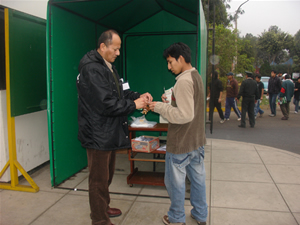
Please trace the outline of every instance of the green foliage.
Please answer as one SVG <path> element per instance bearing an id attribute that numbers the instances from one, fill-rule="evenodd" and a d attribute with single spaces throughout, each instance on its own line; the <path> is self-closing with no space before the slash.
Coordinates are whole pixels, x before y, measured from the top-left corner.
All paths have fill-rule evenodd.
<path id="1" fill-rule="evenodd" d="M 292 67 L 294 73 L 295 72 L 299 72 L 300 70 L 300 30 L 295 34 L 294 39 L 294 43 L 293 41 L 294 45 L 293 48 L 291 50 L 291 55 L 293 59 L 294 63 Z"/>
<path id="2" fill-rule="evenodd" d="M 239 51 L 236 69 L 236 74 L 240 73 L 244 74 L 244 71 L 249 71 L 254 73 L 255 69 L 253 65 L 254 65 L 254 50 L 252 45 L 251 44 L 250 40 L 246 39 L 239 39 L 238 41 L 239 47 Z"/>
<path id="3" fill-rule="evenodd" d="M 272 64 L 271 69 L 273 69 L 277 71 L 278 74 L 278 72 L 292 74 L 293 70 L 291 65 L 281 64 L 277 64 L 279 65 L 273 65 Z"/>
<path id="4" fill-rule="evenodd" d="M 240 54 L 245 54 L 248 56 L 246 57 L 251 57 L 255 58 L 257 50 L 256 48 L 257 38 L 251 34 L 246 34 L 244 38 L 240 38 L 241 41 L 243 41 L 244 45 L 242 49 L 240 49 Z"/>
<path id="5" fill-rule="evenodd" d="M 237 74 L 240 73 L 244 74 L 244 71 L 249 71 L 253 73 L 255 72 L 255 69 L 253 65 L 254 63 L 254 57 L 252 57 L 248 58 L 246 54 L 242 54 L 244 55 L 239 55 L 238 57 L 238 61 L 236 71 Z"/>
<path id="6" fill-rule="evenodd" d="M 292 44 L 292 39 L 290 35 L 286 33 L 281 31 L 277 26 L 271 26 L 268 31 L 265 31 L 260 35 L 258 39 L 257 48 L 261 50 L 262 55 L 258 56 L 261 57 L 264 61 L 266 60 L 270 63 L 274 62 L 279 63 L 280 63 L 284 54 L 284 50 L 289 49 L 291 48 Z"/>
<path id="7" fill-rule="evenodd" d="M 269 62 L 268 61 L 264 61 L 264 62 L 260 68 L 260 75 L 263 76 L 270 76 L 271 71 L 271 67 Z"/>
<path id="8" fill-rule="evenodd" d="M 224 76 L 219 78 L 221 80 L 223 88 L 223 90 L 226 90 L 227 82 L 228 78 L 227 80 L 227 76 Z"/>
<path id="9" fill-rule="evenodd" d="M 219 55 L 220 61 L 218 65 L 216 65 L 216 71 L 218 68 L 220 76 L 220 77 L 224 76 L 226 74 L 230 71 L 231 71 L 231 66 L 235 52 L 235 45 L 236 35 L 230 29 L 226 29 L 223 25 L 217 25 L 215 28 L 215 55 Z M 209 34 L 209 46 L 212 46 L 212 32 L 213 34 L 212 30 Z M 212 54 L 212 49 L 211 47 L 208 50 L 208 52 L 209 58 Z M 209 61 L 209 75 L 211 72 L 211 64 Z"/>
<path id="10" fill-rule="evenodd" d="M 300 57 L 299 59 L 298 55 L 296 55 L 293 57 L 294 65 L 293 63 L 292 68 L 293 72 L 300 72 Z"/>
<path id="11" fill-rule="evenodd" d="M 297 55 L 300 59 L 300 30 L 295 34 L 294 39 L 294 48 L 292 54 L 292 56 Z"/>
<path id="12" fill-rule="evenodd" d="M 226 28 L 222 25 L 217 25 L 215 28 L 215 55 L 219 56 L 220 62 L 215 66 L 215 70 L 219 71 L 220 77 L 226 76 L 226 74 L 232 70 L 232 65 L 234 57 L 237 55 L 237 65 L 235 71 L 236 74 L 240 73 L 244 73 L 245 70 L 254 72 L 255 70 L 253 65 L 254 63 L 254 59 L 252 51 L 252 46 L 249 40 L 239 39 L 238 40 L 236 30 L 233 30 Z M 209 46 L 208 53 L 209 59 L 212 54 L 212 30 L 209 34 Z M 209 61 L 208 74 L 211 74 L 212 66 Z"/>
<path id="13" fill-rule="evenodd" d="M 213 23 L 213 2 L 215 5 L 215 21 L 216 25 L 220 25 L 221 24 L 225 26 L 226 27 L 229 25 L 230 21 L 226 9 L 231 7 L 230 6 L 226 0 L 202 0 L 202 3 L 205 15 L 206 21 L 208 20 L 210 25 L 211 24 Z M 208 14 L 209 14 L 209 18 L 208 19 Z M 209 7 L 208 5 L 209 2 Z M 209 12 L 208 11 L 209 8 Z"/>

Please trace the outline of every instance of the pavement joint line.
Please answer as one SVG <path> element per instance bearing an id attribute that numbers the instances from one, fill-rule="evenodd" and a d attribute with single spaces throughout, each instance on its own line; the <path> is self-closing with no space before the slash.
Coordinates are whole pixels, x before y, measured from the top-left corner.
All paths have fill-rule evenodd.
<path id="1" fill-rule="evenodd" d="M 280 163 L 282 164 L 277 163 L 279 164 L 272 163 L 268 163 L 265 165 L 271 166 L 275 165 L 282 166 L 300 166 L 300 164 L 294 164 L 288 163 L 290 164 L 286 163 Z"/>
<path id="2" fill-rule="evenodd" d="M 283 213 L 290 214 L 290 212 L 288 211 L 271 210 L 261 209 L 245 208 L 241 208 L 229 207 L 213 206 L 212 206 L 212 208 L 221 209 L 228 209 L 237 210 L 250 211 L 265 212 L 272 212 Z"/>
<path id="3" fill-rule="evenodd" d="M 290 156 L 295 157 L 299 159 L 300 159 L 300 155 L 289 151 L 288 150 L 274 149 L 273 147 L 273 150 L 271 146 L 270 148 L 272 149 L 268 149 L 258 150 L 256 151 L 266 151 L 264 152 L 270 151 L 274 151 L 285 154 Z M 261 147 L 262 147 L 266 145 L 259 145 L 260 148 Z M 259 147 L 258 146 L 254 146 L 257 147 Z M 266 147 L 270 147 L 268 146 L 266 146 Z"/>
<path id="4" fill-rule="evenodd" d="M 136 203 L 138 198 L 138 196 L 136 196 L 136 197 L 130 206 L 126 214 L 122 220 L 121 223 L 121 225 L 126 221 L 127 215 L 129 215 L 129 213 L 133 207 Z M 145 186 L 146 185 L 142 186 L 138 193 L 138 195 L 141 195 L 142 192 L 145 187 Z"/>
<path id="5" fill-rule="evenodd" d="M 300 186 L 300 184 L 298 183 L 278 183 L 276 184 L 287 185 L 295 185 Z M 298 213 L 300 213 L 299 211 Z"/>
<path id="6" fill-rule="evenodd" d="M 34 223 L 36 221 L 50 209 L 55 205 L 66 196 L 67 196 L 70 191 L 65 193 L 64 193 L 62 197 L 57 200 L 57 201 L 52 204 L 41 213 L 39 214 L 41 215 L 39 215 L 31 221 L 28 225 L 30 225 Z"/>
<path id="7" fill-rule="evenodd" d="M 274 184 L 271 182 L 265 182 L 251 181 L 244 181 L 230 180 L 212 180 L 214 181 L 221 182 L 225 182 L 240 183 L 248 183 L 263 184 Z"/>
<path id="8" fill-rule="evenodd" d="M 126 221 L 127 217 L 129 214 L 129 213 L 137 201 L 136 202 L 137 198 L 137 196 L 132 202 L 130 205 L 129 209 L 128 210 L 124 215 L 123 219 L 120 221 L 120 225 L 121 225 Z"/>
<path id="9" fill-rule="evenodd" d="M 226 164 L 234 164 L 232 163 L 238 164 L 242 164 L 257 165 L 263 165 L 260 163 L 254 163 L 244 162 L 246 163 L 239 162 L 237 163 L 233 161 L 231 162 L 227 162 L 215 161 L 212 163 Z M 277 165 L 279 164 L 274 164 Z"/>
<path id="10" fill-rule="evenodd" d="M 87 179 L 88 179 L 89 175 L 88 175 L 84 178 L 80 178 L 82 179 L 81 182 L 79 182 L 76 186 L 75 184 L 74 191 L 78 189 L 76 188 Z"/>
<path id="11" fill-rule="evenodd" d="M 264 166 L 265 166 L 265 168 L 267 171 L 273 182 L 281 196 L 287 207 L 294 219 L 298 225 L 300 224 L 298 222 L 297 219 L 292 211 L 283 195 L 274 179 L 273 178 L 271 174 L 263 160 L 260 154 L 259 155 L 259 151 L 258 151 L 255 146 L 255 149 L 257 153 L 262 161 Z"/>
<path id="12" fill-rule="evenodd" d="M 251 165 L 264 165 L 262 163 L 258 163 L 244 162 L 246 163 L 242 162 L 223 162 L 219 161 L 221 162 L 216 161 L 212 163 L 223 164 L 234 164 L 232 163 L 239 165 L 246 165 L 244 164 Z M 279 164 L 274 164 L 277 165 Z"/>

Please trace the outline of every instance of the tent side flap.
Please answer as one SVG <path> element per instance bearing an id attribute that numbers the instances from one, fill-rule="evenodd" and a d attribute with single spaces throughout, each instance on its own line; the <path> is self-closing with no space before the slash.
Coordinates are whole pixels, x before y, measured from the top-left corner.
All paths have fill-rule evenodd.
<path id="1" fill-rule="evenodd" d="M 48 74 L 47 78 L 48 84 L 48 94 L 49 98 L 48 117 L 50 121 L 49 126 L 52 130 L 49 130 L 50 136 L 49 142 L 51 142 L 50 157 L 52 168 L 52 185 L 56 185 L 60 183 L 82 169 L 87 165 L 86 152 L 81 146 L 77 138 L 78 125 L 77 122 L 77 98 L 76 81 L 78 74 L 78 64 L 83 55 L 88 51 L 96 48 L 96 25 L 78 16 L 65 11 L 53 5 L 50 9 L 52 14 L 49 19 L 48 28 L 51 32 L 48 37 L 48 60 L 51 59 L 48 68 Z"/>

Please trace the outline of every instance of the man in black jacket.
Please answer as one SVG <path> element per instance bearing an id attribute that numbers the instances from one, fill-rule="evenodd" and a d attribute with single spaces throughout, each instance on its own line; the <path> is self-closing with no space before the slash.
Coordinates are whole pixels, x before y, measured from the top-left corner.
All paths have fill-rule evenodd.
<path id="1" fill-rule="evenodd" d="M 241 85 L 237 98 L 238 101 L 241 96 L 243 97 L 242 104 L 242 109 L 241 124 L 237 126 L 243 128 L 247 127 L 246 126 L 245 119 L 246 115 L 246 112 L 248 112 L 250 127 L 254 128 L 255 122 L 254 109 L 256 100 L 259 99 L 259 95 L 257 85 L 257 83 L 253 80 L 251 72 L 246 71 L 246 80 L 243 81 Z"/>
<path id="2" fill-rule="evenodd" d="M 78 138 L 87 152 L 89 172 L 89 198 L 91 213 L 92 225 L 111 225 L 110 217 L 121 216 L 121 210 L 114 208 L 110 208 L 109 184 L 111 184 L 114 172 L 116 155 L 115 150 L 129 148 L 131 145 L 129 140 L 127 115 L 131 113 L 136 109 L 145 108 L 148 103 L 152 101 L 152 97 L 149 93 L 141 94 L 129 90 L 129 85 L 123 83 L 119 76 L 117 71 L 112 64 L 120 54 L 121 40 L 117 32 L 113 30 L 108 30 L 99 37 L 97 49 L 88 52 L 81 60 L 79 66 L 79 74 L 77 78 L 78 102 Z"/>
<path id="3" fill-rule="evenodd" d="M 280 77 L 279 79 L 276 75 L 276 71 L 274 70 L 271 71 L 271 76 L 268 82 L 268 91 L 267 95 L 269 96 L 269 102 L 271 113 L 269 116 L 272 117 L 276 116 L 276 100 L 281 88 L 281 84 Z"/>

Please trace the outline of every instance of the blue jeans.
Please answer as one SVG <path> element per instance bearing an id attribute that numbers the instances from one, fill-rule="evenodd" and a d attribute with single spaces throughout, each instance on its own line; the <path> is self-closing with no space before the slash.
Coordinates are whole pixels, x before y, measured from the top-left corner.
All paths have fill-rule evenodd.
<path id="1" fill-rule="evenodd" d="M 295 96 L 293 102 L 295 106 L 295 111 L 298 112 L 299 106 L 299 99 L 295 99 Z"/>
<path id="2" fill-rule="evenodd" d="M 265 112 L 260 108 L 260 104 L 261 100 L 259 99 L 258 99 L 256 104 L 255 107 L 255 118 L 259 112 L 260 116 L 261 115 Z"/>
<path id="3" fill-rule="evenodd" d="M 273 94 L 269 93 L 269 102 L 271 113 L 272 114 L 276 115 L 276 103 L 277 95 L 279 94 Z"/>
<path id="4" fill-rule="evenodd" d="M 185 197 L 185 181 L 187 176 L 191 183 L 190 197 L 190 201 L 193 208 L 191 212 L 194 218 L 198 221 L 205 222 L 207 218 L 206 188 L 205 181 L 206 174 L 204 164 L 204 147 L 200 147 L 192 152 L 181 154 L 173 154 L 166 151 L 165 172 L 165 176 L 164 181 L 171 201 L 171 205 L 168 212 L 169 221 L 172 223 L 185 223 L 185 211 L 184 207 Z"/>

